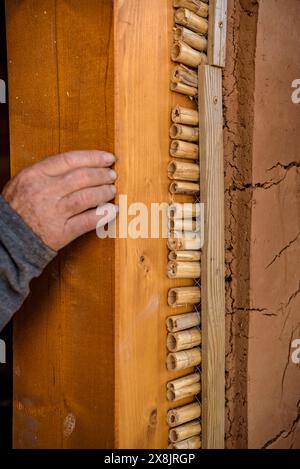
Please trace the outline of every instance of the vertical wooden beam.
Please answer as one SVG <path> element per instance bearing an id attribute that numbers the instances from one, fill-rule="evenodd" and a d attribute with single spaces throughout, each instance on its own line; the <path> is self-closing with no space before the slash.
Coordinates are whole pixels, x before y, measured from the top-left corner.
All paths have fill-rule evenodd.
<path id="1" fill-rule="evenodd" d="M 115 5 L 116 128 L 116 152 L 118 156 L 119 194 L 127 195 L 128 206 L 137 202 L 144 203 L 150 214 L 152 202 L 166 202 L 168 188 L 166 176 L 162 168 L 168 164 L 168 129 L 170 101 L 168 68 L 169 56 L 167 28 L 168 24 L 168 3 L 160 0 L 116 0 Z M 166 242 L 160 239 L 117 239 L 116 327 L 116 367 L 117 375 L 116 398 L 116 443 L 118 448 L 162 448 L 167 446 L 166 402 L 164 385 L 167 380 L 163 344 L 166 301 L 164 289 L 167 281 L 165 272 Z"/>
<path id="2" fill-rule="evenodd" d="M 226 58 L 226 46 L 227 24 L 227 0 L 210 0 L 209 5 L 209 21 L 208 44 L 208 64 L 219 67 L 224 67 Z"/>
<path id="3" fill-rule="evenodd" d="M 224 249 L 224 178 L 223 155 L 223 128 L 222 105 L 222 69 L 209 66 L 199 66 L 199 98 L 200 120 L 200 173 L 201 201 L 204 205 L 205 215 L 205 225 L 204 246 L 202 252 L 201 296 L 202 300 L 202 364 L 203 438 L 203 447 L 207 449 L 224 448 L 225 380 L 225 272 Z"/>
<path id="4" fill-rule="evenodd" d="M 128 195 L 128 204 L 141 201 L 151 212 L 151 203 L 169 203 L 173 200 L 168 189 L 167 167 L 169 162 L 169 134 L 172 106 L 179 103 L 188 107 L 190 103 L 188 98 L 169 92 L 171 71 L 173 67 L 170 56 L 173 22 L 173 0 L 115 0 L 115 63 L 116 77 L 115 104 L 116 152 L 118 157 L 119 193 Z M 116 245 L 116 429 L 117 446 L 123 448 L 168 448 L 168 426 L 166 420 L 167 411 L 178 404 L 168 402 L 166 398 L 166 384 L 171 379 L 181 376 L 187 372 L 172 373 L 166 369 L 166 320 L 174 311 L 167 303 L 167 292 L 173 286 L 194 285 L 192 280 L 172 280 L 167 278 L 166 269 L 168 256 L 167 239 L 118 239 Z M 179 313 L 189 311 L 188 307 L 179 308 Z M 190 397 L 183 404 L 190 402 Z"/>
<path id="5" fill-rule="evenodd" d="M 109 448 L 114 446 L 114 255 L 114 241 L 100 241 L 93 232 L 74 243 L 59 256 L 39 280 L 32 285 L 32 294 L 15 321 L 14 348 L 14 447 L 19 448 Z M 114 152 L 113 2 L 109 0 L 91 0 L 84 2 L 77 0 L 8 0 L 6 4 L 8 44 L 12 170 L 13 174 L 25 167 L 55 153 L 77 149 L 104 149 Z"/>

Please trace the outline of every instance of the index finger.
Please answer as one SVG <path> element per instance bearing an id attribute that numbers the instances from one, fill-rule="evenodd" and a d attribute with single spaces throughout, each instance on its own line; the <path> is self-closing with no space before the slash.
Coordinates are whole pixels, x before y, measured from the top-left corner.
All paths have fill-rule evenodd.
<path id="1" fill-rule="evenodd" d="M 39 163 L 40 169 L 49 176 L 56 176 L 61 175 L 78 168 L 101 168 L 110 167 L 116 160 L 115 156 L 111 153 L 103 151 L 93 150 L 87 150 L 85 151 L 72 151 L 56 155 L 48 158 Z"/>

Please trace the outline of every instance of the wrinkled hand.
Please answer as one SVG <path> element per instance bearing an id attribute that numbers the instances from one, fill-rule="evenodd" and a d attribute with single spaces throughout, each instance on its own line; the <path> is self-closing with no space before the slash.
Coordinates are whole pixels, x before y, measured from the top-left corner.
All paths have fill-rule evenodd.
<path id="1" fill-rule="evenodd" d="M 117 173 L 109 167 L 115 162 L 115 158 L 112 154 L 100 151 L 75 151 L 51 157 L 22 171 L 9 181 L 5 187 L 2 195 L 11 206 L 43 241 L 48 246 L 56 252 L 78 237 L 95 229 L 99 219 L 96 214 L 95 207 L 110 201 L 115 197 L 116 189 L 114 185 Z"/>

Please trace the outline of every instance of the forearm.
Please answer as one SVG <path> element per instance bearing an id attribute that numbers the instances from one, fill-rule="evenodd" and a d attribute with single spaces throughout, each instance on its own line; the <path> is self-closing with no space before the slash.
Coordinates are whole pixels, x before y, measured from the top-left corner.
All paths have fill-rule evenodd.
<path id="1" fill-rule="evenodd" d="M 9 205 L 0 196 L 0 330 L 6 325 L 13 315 L 20 307 L 29 293 L 29 285 L 32 279 L 39 276 L 48 263 L 55 257 L 56 252 L 46 246 L 39 237 L 35 235 L 29 227 Z"/>
<path id="2" fill-rule="evenodd" d="M 55 257 L 57 251 L 62 249 L 77 238 L 96 229 L 99 219 L 95 208 L 114 199 L 116 192 L 115 182 L 117 175 L 111 167 L 115 162 L 115 157 L 110 153 L 96 150 L 69 152 L 51 157 L 24 169 L 11 179 L 3 189 L 3 197 L 0 197 L 0 331 L 20 307 L 29 293 L 29 286 L 32 279 L 39 276 L 48 263 Z"/>

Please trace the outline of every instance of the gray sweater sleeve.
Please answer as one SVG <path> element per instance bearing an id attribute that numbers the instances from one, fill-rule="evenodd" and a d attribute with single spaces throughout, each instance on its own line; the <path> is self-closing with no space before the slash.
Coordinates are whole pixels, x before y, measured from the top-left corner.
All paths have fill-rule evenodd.
<path id="1" fill-rule="evenodd" d="M 0 331 L 7 324 L 14 314 L 20 307 L 29 293 L 29 284 L 32 279 L 39 276 L 50 261 L 55 257 L 57 253 L 46 246 L 42 241 L 0 195 Z"/>

